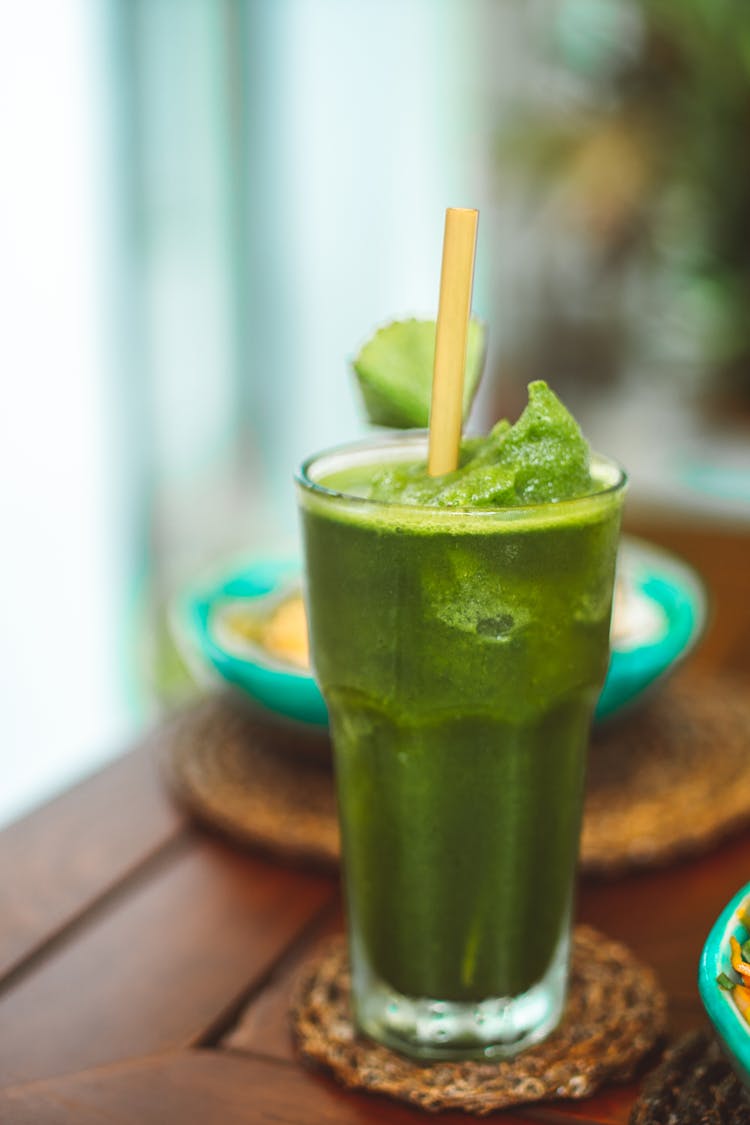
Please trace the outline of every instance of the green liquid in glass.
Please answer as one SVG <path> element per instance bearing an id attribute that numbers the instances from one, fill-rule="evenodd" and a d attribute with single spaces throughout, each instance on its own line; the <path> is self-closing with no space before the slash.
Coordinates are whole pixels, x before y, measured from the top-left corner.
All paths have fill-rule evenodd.
<path id="1" fill-rule="evenodd" d="M 350 914 L 376 973 L 401 993 L 452 1000 L 514 995 L 530 987 L 545 972 L 567 917 L 578 844 L 589 720 L 606 671 L 613 572 L 619 526 L 619 497 L 573 505 L 570 518 L 514 524 L 473 516 L 461 533 L 445 530 L 415 510 L 402 523 L 382 522 L 376 508 L 357 519 L 312 504 L 303 510 L 315 671 L 329 708 L 334 740 Z"/>

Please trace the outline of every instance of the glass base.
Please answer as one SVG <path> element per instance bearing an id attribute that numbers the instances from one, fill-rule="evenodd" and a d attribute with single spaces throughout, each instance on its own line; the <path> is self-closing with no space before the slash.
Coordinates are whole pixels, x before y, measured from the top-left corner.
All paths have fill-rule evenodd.
<path id="1" fill-rule="evenodd" d="M 381 1043 L 413 1058 L 438 1061 L 509 1058 L 545 1038 L 558 1025 L 564 1007 L 568 969 L 569 940 L 566 932 L 560 942 L 544 977 L 524 993 L 511 997 L 494 997 L 475 1002 L 455 1002 L 403 995 L 375 976 L 354 956 L 353 996 L 357 1026 L 362 1032 Z"/>

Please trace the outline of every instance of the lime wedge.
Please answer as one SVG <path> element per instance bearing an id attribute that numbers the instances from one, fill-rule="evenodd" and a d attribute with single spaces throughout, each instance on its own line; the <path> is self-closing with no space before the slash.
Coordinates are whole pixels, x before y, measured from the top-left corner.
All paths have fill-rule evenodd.
<path id="1" fill-rule="evenodd" d="M 429 420 L 436 326 L 435 321 L 411 320 L 391 323 L 380 329 L 363 347 L 353 362 L 369 419 L 374 424 L 396 428 L 427 428 Z M 485 360 L 486 328 L 482 322 L 472 318 L 469 325 L 466 368 L 463 399 L 463 413 L 466 418 L 478 386 Z"/>

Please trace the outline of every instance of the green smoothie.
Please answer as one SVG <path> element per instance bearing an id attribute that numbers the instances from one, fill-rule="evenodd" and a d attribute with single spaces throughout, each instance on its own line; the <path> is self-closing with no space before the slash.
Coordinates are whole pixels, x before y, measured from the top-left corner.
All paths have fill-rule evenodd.
<path id="1" fill-rule="evenodd" d="M 623 488 L 619 469 L 591 455 L 576 423 L 544 384 L 531 384 L 529 406 L 514 427 L 501 422 L 488 437 L 464 442 L 458 471 L 436 479 L 426 475 L 424 437 L 335 452 L 309 461 L 300 478 L 312 652 L 315 671 L 329 709 L 334 741 L 357 1014 L 363 1029 L 416 1054 L 441 1055 L 441 1018 L 450 1015 L 446 1054 L 493 1053 L 487 1045 L 531 1041 L 555 1022 L 562 1007 L 573 877 L 577 857 L 589 722 L 606 671 L 612 588 Z M 526 997 L 533 1029 L 507 1015 L 517 997 Z"/>

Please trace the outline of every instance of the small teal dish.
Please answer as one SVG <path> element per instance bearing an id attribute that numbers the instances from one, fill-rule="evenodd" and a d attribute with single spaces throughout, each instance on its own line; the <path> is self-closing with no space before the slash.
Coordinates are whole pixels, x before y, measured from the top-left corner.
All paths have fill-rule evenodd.
<path id="1" fill-rule="evenodd" d="M 187 591 L 173 606 L 172 625 L 178 649 L 195 678 L 205 681 L 224 681 L 238 686 L 262 706 L 286 718 L 317 727 L 327 726 L 327 709 L 310 671 L 275 658 L 262 645 L 246 640 L 234 643 L 221 625 L 223 613 L 233 605 L 244 605 L 262 618 L 300 587 L 300 561 L 293 559 L 256 558 L 237 565 Z M 701 634 L 706 621 L 706 600 L 703 586 L 693 570 L 672 555 L 643 542 L 625 538 L 618 558 L 618 591 L 616 603 L 628 627 L 615 632 L 609 671 L 596 711 L 597 720 L 611 717 L 637 701 L 689 651 Z"/>
<path id="2" fill-rule="evenodd" d="M 264 558 L 245 563 L 226 574 L 186 592 L 173 606 L 171 618 L 172 629 L 180 654 L 198 681 L 225 681 L 240 688 L 262 706 L 289 719 L 319 727 L 328 726 L 327 709 L 316 683 L 308 671 L 274 658 L 259 645 L 247 643 L 240 648 L 230 644 L 217 626 L 223 608 L 238 603 L 251 604 L 261 615 L 299 588 L 300 568 L 297 560 Z"/>
<path id="3" fill-rule="evenodd" d="M 721 913 L 710 932 L 703 949 L 699 965 L 698 982 L 701 1000 L 728 1057 L 746 1090 L 750 1090 L 750 1027 L 738 1009 L 729 991 L 721 988 L 716 979 L 722 972 L 731 979 L 737 979 L 731 967 L 730 937 L 734 936 L 742 945 L 750 936 L 750 932 L 741 919 L 740 913 L 743 906 L 750 906 L 750 882 L 738 891 Z"/>

